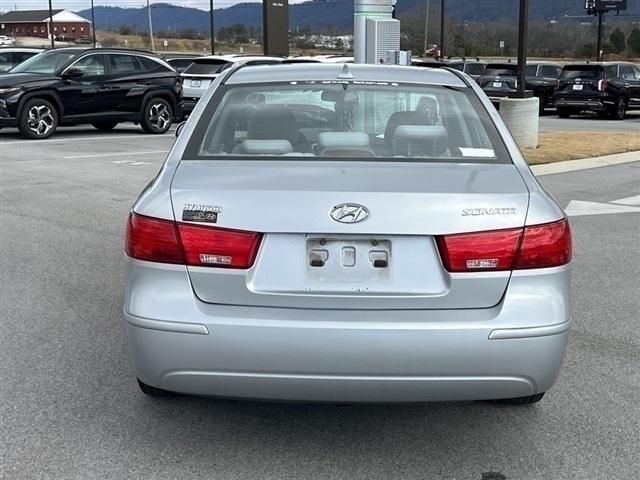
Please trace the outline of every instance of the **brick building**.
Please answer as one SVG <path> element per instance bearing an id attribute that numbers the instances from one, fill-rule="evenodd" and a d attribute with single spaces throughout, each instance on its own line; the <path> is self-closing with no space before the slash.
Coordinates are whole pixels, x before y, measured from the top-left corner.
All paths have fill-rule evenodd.
<path id="1" fill-rule="evenodd" d="M 71 39 L 86 38 L 91 36 L 91 22 L 76 14 L 67 10 L 52 10 L 52 20 L 53 29 L 49 28 L 50 19 L 48 10 L 24 10 L 20 11 L 10 11 L 0 15 L 0 35 L 9 35 L 15 37 L 35 37 L 48 38 L 51 31 L 57 39 Z"/>

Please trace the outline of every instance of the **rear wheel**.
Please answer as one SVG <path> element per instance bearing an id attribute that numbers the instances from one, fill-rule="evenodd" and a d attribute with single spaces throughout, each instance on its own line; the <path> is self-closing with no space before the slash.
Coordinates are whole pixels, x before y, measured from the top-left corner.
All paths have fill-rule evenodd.
<path id="1" fill-rule="evenodd" d="M 558 116 L 561 118 L 569 118 L 573 112 L 569 109 L 559 107 L 557 110 Z"/>
<path id="2" fill-rule="evenodd" d="M 91 124 L 97 129 L 103 131 L 109 131 L 113 129 L 117 126 L 118 122 L 108 121 L 104 121 L 106 122 L 96 122 Z"/>
<path id="3" fill-rule="evenodd" d="M 627 99 L 621 95 L 617 100 L 615 106 L 610 112 L 610 117 L 615 120 L 622 120 L 626 117 L 627 103 Z"/>
<path id="4" fill-rule="evenodd" d="M 59 119 L 57 111 L 53 105 L 46 100 L 37 98 L 27 100 L 19 117 L 18 128 L 23 137 L 30 139 L 45 139 L 51 136 L 57 129 Z"/>
<path id="5" fill-rule="evenodd" d="M 145 103 L 141 125 L 145 132 L 151 134 L 162 134 L 169 130 L 172 123 L 173 113 L 172 107 L 168 101 L 162 98 L 152 98 Z"/>
<path id="6" fill-rule="evenodd" d="M 544 396 L 545 392 L 523 397 L 510 398 L 504 399 L 500 399 L 494 402 L 507 405 L 527 405 L 536 403 L 540 401 Z"/>
<path id="7" fill-rule="evenodd" d="M 173 395 L 171 392 L 161 389 L 148 385 L 137 379 L 140 388 L 143 393 L 150 396 L 157 397 L 168 397 Z"/>

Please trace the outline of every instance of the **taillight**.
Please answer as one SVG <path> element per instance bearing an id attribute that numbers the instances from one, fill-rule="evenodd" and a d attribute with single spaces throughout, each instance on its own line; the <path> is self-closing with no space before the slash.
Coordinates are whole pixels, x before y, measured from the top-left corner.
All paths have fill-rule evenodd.
<path id="1" fill-rule="evenodd" d="M 134 213 L 130 213 L 126 229 L 125 246 L 125 251 L 128 256 L 141 260 L 165 263 L 180 264 L 185 263 L 178 239 L 177 230 L 173 221 L 162 220 L 138 215 Z"/>
<path id="2" fill-rule="evenodd" d="M 514 269 L 526 269 L 552 267 L 566 264 L 570 262 L 572 255 L 572 241 L 570 228 L 567 218 L 563 220 L 546 224 L 525 227 L 521 245 L 519 251 L 515 264 Z"/>
<path id="3" fill-rule="evenodd" d="M 221 267 L 246 269 L 252 266 L 263 235 L 258 233 L 230 230 L 186 224 L 179 224 L 178 227 L 187 265 Z"/>
<path id="4" fill-rule="evenodd" d="M 444 266 L 450 272 L 490 271 L 511 270 L 515 253 L 519 244 L 522 232 L 522 228 L 501 230 L 460 234 L 441 236 L 436 239 Z"/>
<path id="5" fill-rule="evenodd" d="M 260 233 L 230 230 L 213 227 L 188 224 L 181 224 L 171 221 L 152 218 L 131 213 L 127 225 L 125 247 L 126 254 L 133 258 L 154 262 L 203 266 L 246 269 L 253 265 L 262 237 Z"/>
<path id="6" fill-rule="evenodd" d="M 500 271 L 522 269 L 544 268 L 564 265 L 570 261 L 572 248 L 570 228 L 567 219 L 556 222 L 520 228 L 439 236 L 436 239 L 444 267 L 450 272 Z"/>
<path id="7" fill-rule="evenodd" d="M 602 79 L 604 80 L 598 80 L 598 91 L 603 92 L 607 90 L 608 84 L 607 80 Z"/>

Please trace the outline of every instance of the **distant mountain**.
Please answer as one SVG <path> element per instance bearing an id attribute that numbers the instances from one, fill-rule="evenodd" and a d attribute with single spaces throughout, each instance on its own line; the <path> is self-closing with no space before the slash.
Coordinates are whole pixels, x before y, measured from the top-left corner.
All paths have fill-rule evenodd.
<path id="1" fill-rule="evenodd" d="M 312 0 L 308 2 L 290 5 L 290 29 L 307 26 L 317 30 L 325 29 L 329 24 L 342 31 L 351 31 L 353 23 L 353 0 Z M 446 0 L 447 16 L 456 20 L 475 21 L 509 20 L 514 22 L 517 18 L 519 1 L 514 0 Z M 168 4 L 152 4 L 153 31 L 193 29 L 204 32 L 209 30 L 209 14 L 205 11 Z M 146 8 L 99 7 L 95 7 L 95 21 L 98 29 L 112 28 L 116 29 L 123 25 L 136 26 L 139 31 L 145 31 L 148 23 Z M 549 20 L 569 16 L 584 15 L 584 0 L 531 0 L 530 5 L 530 20 Z M 215 29 L 239 23 L 249 26 L 260 26 L 262 22 L 262 3 L 241 3 L 230 7 L 214 11 Z M 422 10 L 425 0 L 398 0 L 396 10 L 398 17 L 417 8 Z M 628 13 L 640 14 L 640 0 L 628 0 Z M 91 19 L 91 10 L 83 10 L 76 13 L 86 18 Z M 440 2 L 433 1 L 432 6 L 435 12 Z"/>

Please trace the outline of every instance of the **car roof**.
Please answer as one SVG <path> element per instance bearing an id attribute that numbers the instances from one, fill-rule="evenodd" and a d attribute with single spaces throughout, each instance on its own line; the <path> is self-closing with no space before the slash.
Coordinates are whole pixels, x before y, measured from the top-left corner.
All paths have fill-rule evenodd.
<path id="1" fill-rule="evenodd" d="M 199 57 L 198 56 L 197 60 L 220 60 L 235 63 L 250 61 L 255 60 L 269 60 L 282 61 L 285 59 L 282 57 L 269 56 L 259 55 L 249 55 L 232 54 L 228 55 L 211 55 Z"/>
<path id="2" fill-rule="evenodd" d="M 0 48 L 0 52 L 4 52 L 29 53 L 39 53 L 45 51 L 44 49 L 28 47 L 6 47 L 4 48 Z"/>
<path id="3" fill-rule="evenodd" d="M 309 63 L 294 63 L 279 65 L 242 67 L 230 74 L 223 83 L 230 84 L 239 84 L 302 81 L 342 81 L 346 80 L 394 83 L 411 83 L 443 85 L 457 87 L 466 87 L 466 83 L 454 72 L 444 69 L 390 65 L 353 64 Z"/>
<path id="4" fill-rule="evenodd" d="M 639 65 L 633 62 L 623 61 L 606 61 L 604 62 L 578 62 L 567 64 L 566 63 L 565 67 L 582 66 L 600 66 L 623 65 Z"/>

